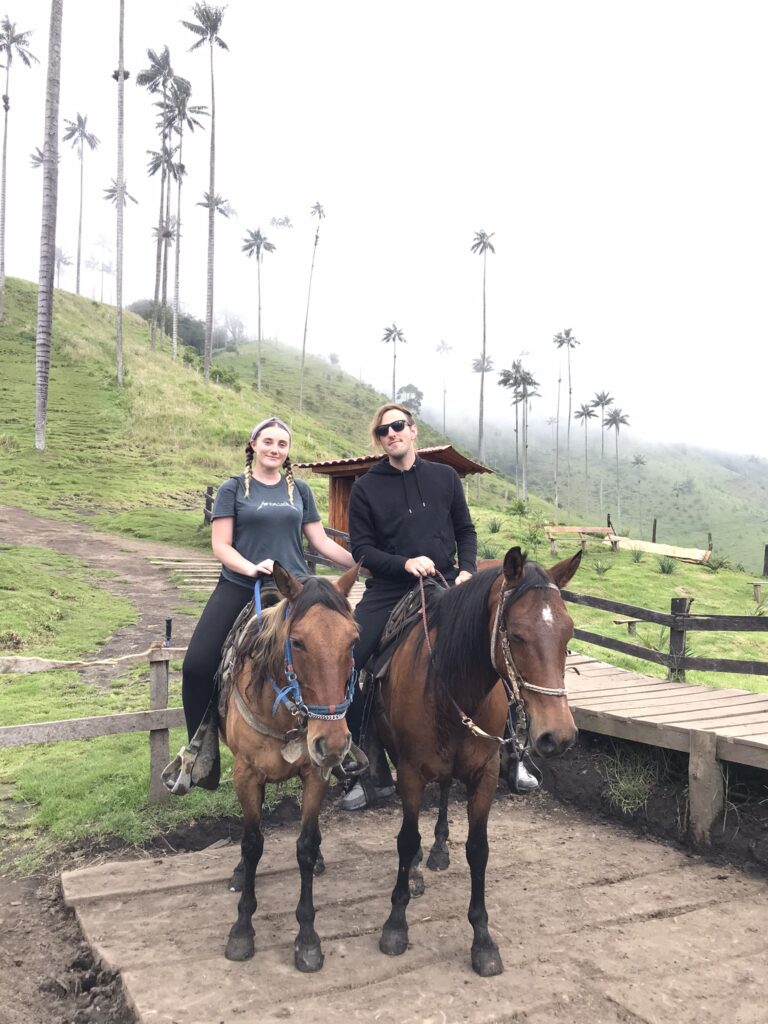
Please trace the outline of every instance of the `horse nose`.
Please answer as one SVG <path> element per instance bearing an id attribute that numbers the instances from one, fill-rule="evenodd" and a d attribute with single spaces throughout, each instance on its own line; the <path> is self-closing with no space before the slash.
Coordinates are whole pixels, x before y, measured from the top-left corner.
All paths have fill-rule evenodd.
<path id="1" fill-rule="evenodd" d="M 314 756 L 317 761 L 321 763 L 326 763 L 331 760 L 340 763 L 347 751 L 351 741 L 351 735 L 347 732 L 338 736 L 334 736 L 332 742 L 330 737 L 322 733 L 315 737 L 313 744 Z"/>
<path id="2" fill-rule="evenodd" d="M 561 755 L 571 747 L 575 742 L 579 731 L 575 728 L 564 733 L 557 733 L 553 731 L 548 731 L 541 734 L 536 740 L 535 747 L 537 753 L 546 758 Z"/>

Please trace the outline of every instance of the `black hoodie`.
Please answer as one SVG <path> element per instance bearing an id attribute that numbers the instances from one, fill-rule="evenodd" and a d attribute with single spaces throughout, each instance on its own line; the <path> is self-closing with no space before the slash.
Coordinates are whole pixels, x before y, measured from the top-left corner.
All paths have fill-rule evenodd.
<path id="1" fill-rule="evenodd" d="M 403 569 L 408 558 L 425 555 L 431 558 L 442 575 L 451 582 L 460 571 L 476 572 L 477 537 L 465 499 L 460 479 L 453 468 L 443 464 L 428 462 L 417 456 L 411 469 L 404 472 L 392 466 L 386 456 L 353 484 L 349 508 L 349 529 L 352 554 L 378 579 L 407 583 L 414 578 Z M 454 561 L 458 547 L 458 571 Z"/>

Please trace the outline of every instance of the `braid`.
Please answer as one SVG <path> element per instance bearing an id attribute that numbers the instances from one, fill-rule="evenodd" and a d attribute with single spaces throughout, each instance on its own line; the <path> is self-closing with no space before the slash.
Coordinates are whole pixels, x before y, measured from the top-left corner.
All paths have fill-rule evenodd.
<path id="1" fill-rule="evenodd" d="M 295 485 L 291 460 L 289 454 L 285 459 L 283 466 L 288 489 L 289 502 L 293 505 L 293 498 Z"/>
<path id="2" fill-rule="evenodd" d="M 249 494 L 250 483 L 252 476 L 252 465 L 254 453 L 250 443 L 246 447 L 246 463 L 244 473 L 244 477 L 245 497 L 248 498 Z"/>

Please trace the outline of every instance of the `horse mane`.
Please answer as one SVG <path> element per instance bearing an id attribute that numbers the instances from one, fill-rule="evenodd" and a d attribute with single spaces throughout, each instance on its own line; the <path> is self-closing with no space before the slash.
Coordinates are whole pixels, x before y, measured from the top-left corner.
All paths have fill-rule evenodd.
<path id="1" fill-rule="evenodd" d="M 260 619 L 252 618 L 239 646 L 235 674 L 247 658 L 251 658 L 251 676 L 246 689 L 248 699 L 257 699 L 265 683 L 271 678 L 282 687 L 285 652 L 285 642 L 294 626 L 304 617 L 311 608 L 318 605 L 348 617 L 352 616 L 351 608 L 347 599 L 326 579 L 311 577 L 305 581 L 303 588 L 296 599 L 290 606 L 290 614 L 286 617 L 287 598 L 263 611 Z"/>

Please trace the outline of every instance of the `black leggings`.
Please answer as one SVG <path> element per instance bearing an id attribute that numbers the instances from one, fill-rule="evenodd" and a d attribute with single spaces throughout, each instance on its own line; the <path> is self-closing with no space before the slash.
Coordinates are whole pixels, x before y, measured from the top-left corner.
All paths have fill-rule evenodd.
<path id="1" fill-rule="evenodd" d="M 214 685 L 214 676 L 220 664 L 222 647 L 231 628 L 240 612 L 253 597 L 253 589 L 221 578 L 206 605 L 191 638 L 183 664 L 182 698 L 189 737 L 193 736 L 201 722 L 212 697 Z"/>

